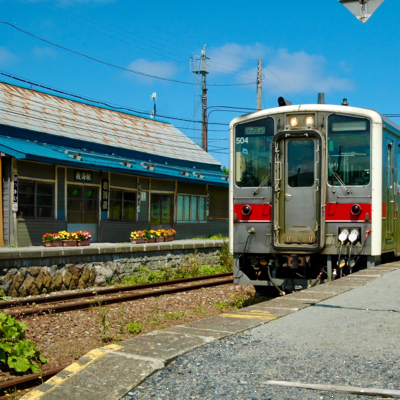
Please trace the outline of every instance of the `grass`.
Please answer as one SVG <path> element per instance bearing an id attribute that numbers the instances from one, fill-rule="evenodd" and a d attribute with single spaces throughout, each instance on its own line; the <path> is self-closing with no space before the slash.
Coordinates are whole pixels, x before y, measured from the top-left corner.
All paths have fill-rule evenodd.
<path id="1" fill-rule="evenodd" d="M 233 258 L 229 251 L 228 243 L 225 241 L 220 250 L 220 257 L 216 266 L 206 265 L 200 265 L 197 249 L 193 255 L 189 256 L 183 264 L 174 269 L 171 267 L 167 266 L 159 270 L 151 270 L 144 268 L 139 268 L 133 275 L 122 278 L 119 282 L 112 281 L 111 284 L 115 284 L 119 286 L 133 285 L 151 283 L 155 283 L 165 281 L 191 277 L 204 276 L 216 274 L 233 272 Z"/>

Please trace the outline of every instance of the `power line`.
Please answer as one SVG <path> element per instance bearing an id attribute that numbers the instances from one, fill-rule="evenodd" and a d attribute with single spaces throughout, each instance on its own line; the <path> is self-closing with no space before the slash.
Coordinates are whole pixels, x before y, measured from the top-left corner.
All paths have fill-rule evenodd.
<path id="1" fill-rule="evenodd" d="M 123 110 L 139 114 L 143 114 L 150 115 L 150 113 L 145 112 L 136 110 L 126 107 L 114 105 L 101 101 L 92 99 L 79 95 L 78 95 L 58 89 L 53 88 L 46 85 L 37 83 L 24 78 L 19 77 L 0 71 L 0 75 L 6 76 L 12 79 L 32 85 L 40 87 L 47 90 L 77 98 L 81 100 L 88 101 L 97 104 L 103 105 L 107 107 L 112 108 L 115 110 Z M 186 119 L 172 116 L 159 115 L 160 117 L 170 119 L 178 120 L 186 122 L 194 122 L 199 123 L 202 121 L 190 120 Z M 230 124 L 222 123 L 209 123 L 212 124 L 223 125 L 227 126 Z M 224 129 L 219 131 L 225 131 Z"/>
<path id="2" fill-rule="evenodd" d="M 166 78 L 144 73 L 142 72 L 127 68 L 114 64 L 101 60 L 77 51 L 73 50 L 61 45 L 38 36 L 21 28 L 20 28 L 13 24 L 6 21 L 0 21 L 1 24 L 5 24 L 21 32 L 37 39 L 44 42 L 72 53 L 89 59 L 98 63 L 116 68 L 125 71 L 148 77 L 161 80 L 177 83 L 189 85 L 198 85 L 195 83 Z M 251 85 L 256 82 L 248 82 L 250 83 L 226 84 L 212 84 L 208 86 L 238 86 Z"/>

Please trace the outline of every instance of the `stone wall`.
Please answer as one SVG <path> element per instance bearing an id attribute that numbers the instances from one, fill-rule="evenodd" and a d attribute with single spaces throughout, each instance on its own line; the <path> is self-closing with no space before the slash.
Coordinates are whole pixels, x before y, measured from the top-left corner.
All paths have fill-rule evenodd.
<path id="1" fill-rule="evenodd" d="M 160 250 L 155 247 L 142 249 L 144 251 L 117 253 L 112 251 L 104 252 L 104 257 L 95 257 L 99 260 L 88 260 L 86 256 L 74 261 L 69 263 L 61 262 L 51 265 L 45 265 L 50 258 L 40 257 L 28 259 L 25 264 L 19 257 L 18 262 L 19 266 L 0 269 L 0 284 L 5 295 L 11 297 L 23 297 L 49 293 L 58 291 L 80 289 L 103 286 L 112 281 L 117 281 L 126 276 L 134 275 L 141 267 L 150 270 L 159 270 L 165 267 L 177 268 L 179 266 L 189 264 L 195 256 L 196 261 L 202 265 L 216 266 L 219 260 L 222 241 L 217 241 L 213 246 L 197 243 L 191 242 L 189 249 L 184 243 L 169 250 Z M 60 261 L 65 261 L 65 255 L 60 254 Z M 53 255 L 51 261 L 58 261 Z M 12 259 L 8 258 L 8 264 L 12 263 Z M 34 260 L 36 265 L 30 266 Z"/>

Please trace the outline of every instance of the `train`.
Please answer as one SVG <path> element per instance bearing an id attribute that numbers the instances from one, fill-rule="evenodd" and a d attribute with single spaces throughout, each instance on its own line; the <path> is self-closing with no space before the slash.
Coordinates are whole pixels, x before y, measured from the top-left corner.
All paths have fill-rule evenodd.
<path id="1" fill-rule="evenodd" d="M 234 258 L 234 283 L 255 286 L 259 292 L 273 285 L 282 295 L 286 291 L 300 290 L 347 275 L 362 268 L 371 268 L 400 255 L 400 228 L 398 220 L 400 197 L 400 127 L 377 111 L 350 106 L 345 98 L 341 105 L 329 105 L 320 100 L 318 104 L 294 105 L 280 96 L 277 108 L 262 110 L 233 119 L 230 124 L 230 152 L 229 224 L 230 250 Z"/>

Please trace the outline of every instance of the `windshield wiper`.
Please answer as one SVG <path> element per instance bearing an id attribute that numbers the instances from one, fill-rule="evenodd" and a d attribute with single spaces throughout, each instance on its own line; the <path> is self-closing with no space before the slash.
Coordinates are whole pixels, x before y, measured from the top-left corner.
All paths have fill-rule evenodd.
<path id="1" fill-rule="evenodd" d="M 261 187 L 262 187 L 270 180 L 271 176 L 272 175 L 268 175 L 255 190 L 253 193 L 253 195 L 257 195 L 258 194 Z"/>
<path id="2" fill-rule="evenodd" d="M 350 194 L 351 192 L 345 185 L 341 177 L 334 171 L 332 171 L 333 176 L 334 176 L 344 189 L 346 190 L 347 194 Z"/>

